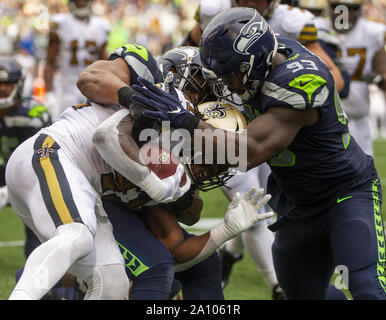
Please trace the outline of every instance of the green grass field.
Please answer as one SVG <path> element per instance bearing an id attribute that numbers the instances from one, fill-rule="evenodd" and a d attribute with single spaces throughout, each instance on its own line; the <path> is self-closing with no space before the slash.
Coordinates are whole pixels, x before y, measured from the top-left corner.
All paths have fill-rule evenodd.
<path id="1" fill-rule="evenodd" d="M 25 237 L 22 223 L 9 207 L 5 207 L 0 213 L 0 300 L 7 299 L 15 283 L 14 276 L 16 271 L 23 266 L 25 262 L 22 243 Z M 267 300 L 271 299 L 271 293 L 265 284 L 252 261 L 248 255 L 244 253 L 244 259 L 235 264 L 230 281 L 224 292 L 226 299 L 233 300 Z M 202 193 L 204 200 L 204 211 L 202 215 L 203 218 L 214 217 L 220 217 L 225 213 L 228 201 L 220 190 L 214 190 L 206 193 Z M 386 191 L 386 140 L 377 140 L 375 143 L 375 162 L 382 181 L 382 187 Z M 382 210 L 382 214 L 385 220 L 386 214 L 385 205 Z"/>

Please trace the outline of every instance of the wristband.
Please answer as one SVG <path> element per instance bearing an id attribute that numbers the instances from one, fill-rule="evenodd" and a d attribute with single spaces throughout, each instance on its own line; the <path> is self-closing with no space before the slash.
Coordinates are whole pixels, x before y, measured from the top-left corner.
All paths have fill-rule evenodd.
<path id="1" fill-rule="evenodd" d="M 194 130 L 199 126 L 200 118 L 191 114 L 187 112 L 185 113 L 187 113 L 186 117 L 182 123 L 181 127 L 188 130 L 191 135 L 194 135 Z"/>
<path id="2" fill-rule="evenodd" d="M 124 106 L 128 108 L 132 103 L 131 96 L 136 93 L 133 89 L 127 86 L 124 86 L 118 90 L 118 100 L 120 104 L 120 105 Z"/>

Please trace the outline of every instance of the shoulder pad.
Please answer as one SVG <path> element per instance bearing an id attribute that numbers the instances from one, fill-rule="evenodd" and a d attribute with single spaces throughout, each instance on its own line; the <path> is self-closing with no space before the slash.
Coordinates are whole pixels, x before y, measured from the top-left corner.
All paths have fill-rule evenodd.
<path id="1" fill-rule="evenodd" d="M 157 63 L 150 52 L 146 48 L 141 45 L 135 44 L 127 44 L 117 49 L 110 55 L 109 60 L 113 60 L 119 57 L 123 58 L 128 65 L 130 70 L 134 72 L 134 75 L 132 75 L 132 82 L 136 82 L 137 77 L 142 77 L 154 83 L 163 82 L 163 77 L 160 71 L 157 66 Z"/>
<path id="2" fill-rule="evenodd" d="M 262 93 L 267 96 L 273 98 L 278 105 L 290 106 L 296 109 L 304 109 L 320 107 L 325 103 L 330 93 L 329 85 L 328 84 L 332 76 L 327 74 L 322 66 L 315 60 L 304 58 L 305 59 L 297 58 L 295 54 L 294 59 L 289 59 L 278 66 L 278 68 L 275 73 L 272 72 L 264 83 L 262 89 Z"/>
<path id="3" fill-rule="evenodd" d="M 148 61 L 149 55 L 149 53 L 147 49 L 141 45 L 135 44 L 127 44 L 115 50 L 112 54 L 112 55 L 116 55 L 124 58 L 125 56 L 129 54 L 133 54 L 139 57 L 141 60 Z"/>

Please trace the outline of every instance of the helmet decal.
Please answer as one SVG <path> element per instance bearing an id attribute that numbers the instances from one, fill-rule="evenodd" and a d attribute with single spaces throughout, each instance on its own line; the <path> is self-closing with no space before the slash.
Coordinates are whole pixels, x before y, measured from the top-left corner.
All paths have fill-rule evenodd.
<path id="1" fill-rule="evenodd" d="M 248 49 L 267 31 L 268 27 L 268 23 L 263 19 L 257 22 L 253 20 L 255 17 L 241 29 L 239 34 L 235 41 L 233 46 L 235 50 L 239 53 L 244 54 L 249 54 Z"/>
<path id="2" fill-rule="evenodd" d="M 204 108 L 204 113 L 203 111 L 204 116 L 208 117 L 209 118 L 216 118 L 220 119 L 225 118 L 227 109 L 228 110 L 232 110 L 224 104 L 216 103 L 212 105 L 210 105 Z"/>
<path id="3" fill-rule="evenodd" d="M 186 60 L 191 59 L 197 56 L 198 54 L 198 50 L 194 50 L 191 48 L 187 47 L 185 48 L 181 48 L 180 50 L 176 50 L 175 52 L 184 56 L 184 58 L 182 59 Z"/>

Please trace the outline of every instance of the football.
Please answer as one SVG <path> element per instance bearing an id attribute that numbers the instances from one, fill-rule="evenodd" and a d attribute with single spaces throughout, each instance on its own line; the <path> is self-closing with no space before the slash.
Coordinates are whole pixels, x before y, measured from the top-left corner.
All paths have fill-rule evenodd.
<path id="1" fill-rule="evenodd" d="M 160 179 L 164 179 L 173 175 L 176 171 L 177 166 L 180 162 L 178 158 L 170 151 L 156 144 L 146 144 L 141 148 L 140 153 L 141 162 L 146 164 Z M 180 187 L 184 186 L 187 181 L 186 177 L 186 173 L 184 173 L 180 183 Z"/>

